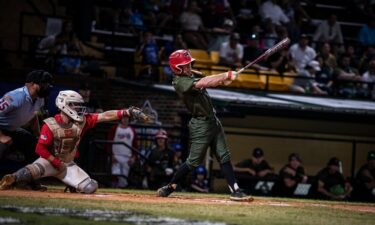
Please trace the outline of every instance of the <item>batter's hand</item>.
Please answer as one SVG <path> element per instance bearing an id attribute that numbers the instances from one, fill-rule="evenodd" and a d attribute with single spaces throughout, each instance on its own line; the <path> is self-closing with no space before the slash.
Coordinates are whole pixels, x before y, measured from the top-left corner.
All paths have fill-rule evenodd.
<path id="1" fill-rule="evenodd" d="M 140 109 L 136 107 L 132 106 L 128 108 L 128 115 L 132 118 L 137 120 L 141 120 L 145 122 L 149 121 L 149 117 L 144 113 L 143 113 L 141 109 Z"/>
<path id="2" fill-rule="evenodd" d="M 239 74 L 240 73 L 238 73 L 235 71 L 228 71 L 227 74 L 227 78 L 228 80 L 232 80 L 232 81 L 237 79 Z"/>

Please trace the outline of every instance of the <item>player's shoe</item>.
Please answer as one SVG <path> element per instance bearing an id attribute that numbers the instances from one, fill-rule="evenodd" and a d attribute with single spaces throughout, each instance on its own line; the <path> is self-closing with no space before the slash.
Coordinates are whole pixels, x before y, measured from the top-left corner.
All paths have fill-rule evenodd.
<path id="1" fill-rule="evenodd" d="M 1 179 L 0 184 L 0 190 L 6 190 L 11 189 L 16 180 L 16 178 L 13 174 L 10 174 L 6 175 Z"/>
<path id="2" fill-rule="evenodd" d="M 167 186 L 164 186 L 158 189 L 157 192 L 157 196 L 162 197 L 167 197 L 172 193 L 176 190 L 175 189 L 169 185 L 165 185 Z"/>
<path id="3" fill-rule="evenodd" d="M 232 193 L 231 192 L 230 199 L 230 200 L 235 201 L 253 201 L 253 200 L 252 196 L 245 194 L 243 190 L 242 189 L 238 189 Z"/>
<path id="4" fill-rule="evenodd" d="M 23 188 L 31 190 L 44 192 L 48 190 L 47 186 L 43 185 L 40 183 L 36 181 L 32 181 L 28 183 L 23 186 L 20 187 L 22 190 Z"/>

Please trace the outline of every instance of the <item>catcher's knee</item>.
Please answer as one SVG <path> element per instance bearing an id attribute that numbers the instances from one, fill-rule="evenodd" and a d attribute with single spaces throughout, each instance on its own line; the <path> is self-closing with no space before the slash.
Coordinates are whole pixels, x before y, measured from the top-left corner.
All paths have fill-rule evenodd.
<path id="1" fill-rule="evenodd" d="M 95 192 L 98 188 L 98 184 L 96 180 L 89 178 L 78 185 L 78 190 L 86 194 L 91 194 Z"/>

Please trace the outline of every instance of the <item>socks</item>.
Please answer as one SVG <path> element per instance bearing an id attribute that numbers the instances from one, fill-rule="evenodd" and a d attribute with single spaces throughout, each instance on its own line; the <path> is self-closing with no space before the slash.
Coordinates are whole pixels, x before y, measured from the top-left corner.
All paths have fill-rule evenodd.
<path id="1" fill-rule="evenodd" d="M 183 163 L 177 171 L 170 182 L 170 184 L 175 190 L 175 185 L 172 184 L 178 184 L 190 171 L 191 170 L 186 163 Z"/>
<path id="2" fill-rule="evenodd" d="M 222 164 L 221 165 L 221 170 L 225 178 L 226 179 L 231 192 L 233 192 L 239 189 L 238 184 L 236 182 L 234 174 L 233 168 L 230 161 L 229 161 Z"/>

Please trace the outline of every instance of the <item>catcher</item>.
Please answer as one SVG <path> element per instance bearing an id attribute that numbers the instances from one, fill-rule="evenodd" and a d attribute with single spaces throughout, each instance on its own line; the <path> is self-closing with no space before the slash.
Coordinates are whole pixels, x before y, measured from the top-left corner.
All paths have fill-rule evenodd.
<path id="1" fill-rule="evenodd" d="M 35 161 L 12 174 L 5 175 L 0 182 L 0 189 L 9 189 L 17 183 L 24 182 L 28 182 L 39 178 L 53 176 L 59 179 L 67 185 L 74 188 L 79 192 L 90 194 L 95 192 L 98 187 L 98 183 L 94 180 L 90 178 L 88 174 L 75 164 L 74 160 L 80 139 L 87 130 L 94 127 L 97 123 L 118 120 L 127 115 L 135 119 L 148 120 L 148 118 L 140 109 L 133 107 L 121 110 L 112 110 L 101 113 L 85 114 L 84 100 L 76 91 L 67 90 L 65 91 L 60 91 L 55 102 L 61 112 L 54 117 L 45 119 L 41 131 L 35 151 L 40 157 Z"/>
<path id="2" fill-rule="evenodd" d="M 189 123 L 190 135 L 191 143 L 189 155 L 185 163 L 181 165 L 168 185 L 162 187 L 157 190 L 157 195 L 161 197 L 166 197 L 175 191 L 178 183 L 192 170 L 201 164 L 206 154 L 207 148 L 210 147 L 220 163 L 221 169 L 227 181 L 231 194 L 230 199 L 240 201 L 253 199 L 244 193 L 239 187 L 236 182 L 230 159 L 230 155 L 225 136 L 221 123 L 215 114 L 215 110 L 208 94 L 206 88 L 211 87 L 215 87 L 223 84 L 227 85 L 237 78 L 238 74 L 234 71 L 230 71 L 215 75 L 208 76 L 201 78 L 195 78 L 194 73 L 200 72 L 192 70 L 191 65 L 195 59 L 191 57 L 190 53 L 186 50 L 177 50 L 170 55 L 169 60 L 170 67 L 174 74 L 173 82 L 172 83 L 179 97 L 181 98 L 192 115 L 192 118 Z"/>

